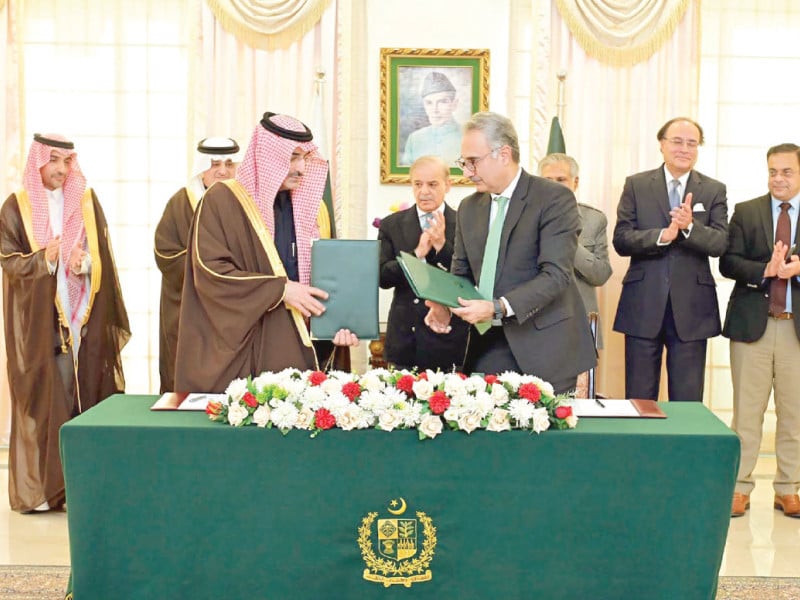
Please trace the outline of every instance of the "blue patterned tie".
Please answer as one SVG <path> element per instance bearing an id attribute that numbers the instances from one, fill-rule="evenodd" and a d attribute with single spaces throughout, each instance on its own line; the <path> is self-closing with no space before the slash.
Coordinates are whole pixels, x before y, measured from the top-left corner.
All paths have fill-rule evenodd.
<path id="1" fill-rule="evenodd" d="M 494 199 L 497 203 L 497 211 L 494 219 L 491 224 L 486 242 L 479 281 L 478 290 L 485 299 L 493 300 L 495 276 L 499 253 L 500 240 L 505 216 L 506 207 L 509 199 L 503 196 L 499 196 Z M 489 320 L 475 325 L 479 333 L 483 334 L 492 326 Z"/>
<path id="2" fill-rule="evenodd" d="M 671 190 L 669 195 L 670 205 L 671 209 L 677 208 L 681 204 L 680 183 L 679 179 L 674 179 L 670 181 L 671 185 Z"/>

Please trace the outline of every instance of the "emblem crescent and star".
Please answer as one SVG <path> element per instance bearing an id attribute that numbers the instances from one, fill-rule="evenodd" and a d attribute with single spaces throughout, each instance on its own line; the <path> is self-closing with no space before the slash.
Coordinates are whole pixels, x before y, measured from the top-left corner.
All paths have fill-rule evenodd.
<path id="1" fill-rule="evenodd" d="M 405 512 L 407 507 L 405 499 L 401 497 L 399 499 L 400 508 L 390 508 L 398 506 L 398 500 L 394 499 L 390 501 L 390 507 L 387 507 L 388 512 L 396 516 L 401 515 Z"/>

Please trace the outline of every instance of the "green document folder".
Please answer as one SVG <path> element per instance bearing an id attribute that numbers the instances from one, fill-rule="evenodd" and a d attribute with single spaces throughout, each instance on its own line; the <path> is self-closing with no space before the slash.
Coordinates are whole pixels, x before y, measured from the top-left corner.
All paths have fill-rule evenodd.
<path id="1" fill-rule="evenodd" d="M 433 266 L 409 253 L 401 252 L 397 259 L 415 295 L 426 300 L 431 300 L 449 307 L 459 307 L 458 298 L 469 299 L 484 299 L 473 283 L 466 278 L 452 274 L 440 268 Z"/>
<path id="2" fill-rule="evenodd" d="M 379 320 L 378 301 L 380 244 L 379 240 L 359 240 L 321 239 L 313 241 L 311 251 L 311 285 L 327 292 L 330 298 L 323 303 L 327 309 L 321 316 L 311 318 L 311 335 L 313 339 L 332 340 L 339 329 L 345 328 L 356 334 L 360 340 L 379 339 Z"/>

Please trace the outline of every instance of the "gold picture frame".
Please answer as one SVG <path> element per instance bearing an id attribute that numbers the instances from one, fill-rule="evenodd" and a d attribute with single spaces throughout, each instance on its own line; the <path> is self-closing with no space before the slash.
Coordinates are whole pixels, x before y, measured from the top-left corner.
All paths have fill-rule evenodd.
<path id="1" fill-rule="evenodd" d="M 460 125 L 475 112 L 488 110 L 489 86 L 489 49 L 435 49 L 381 48 L 381 90 L 380 99 L 381 129 L 381 183 L 398 184 L 410 183 L 409 168 L 414 159 L 423 154 L 439 154 L 450 167 L 452 183 L 459 185 L 469 185 L 470 181 L 453 162 L 460 156 Z"/>

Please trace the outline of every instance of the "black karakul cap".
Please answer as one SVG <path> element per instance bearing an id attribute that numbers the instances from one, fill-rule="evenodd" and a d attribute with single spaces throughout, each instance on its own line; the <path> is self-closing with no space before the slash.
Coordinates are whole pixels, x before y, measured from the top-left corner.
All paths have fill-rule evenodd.
<path id="1" fill-rule="evenodd" d="M 69 141 L 65 141 L 48 138 L 40 134 L 36 133 L 34 135 L 34 141 L 53 147 L 61 148 L 70 150 L 74 150 L 74 143 Z"/>
<path id="2" fill-rule="evenodd" d="M 280 116 L 272 112 L 265 112 L 260 122 L 265 129 L 281 137 L 295 141 L 302 142 L 309 142 L 313 140 L 313 135 L 311 131 L 305 124 L 294 118 L 290 117 L 303 127 L 302 131 L 287 129 L 277 124 L 273 121 L 273 117 Z"/>

